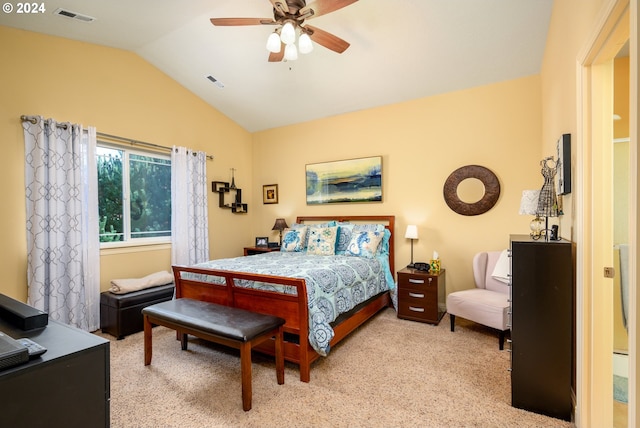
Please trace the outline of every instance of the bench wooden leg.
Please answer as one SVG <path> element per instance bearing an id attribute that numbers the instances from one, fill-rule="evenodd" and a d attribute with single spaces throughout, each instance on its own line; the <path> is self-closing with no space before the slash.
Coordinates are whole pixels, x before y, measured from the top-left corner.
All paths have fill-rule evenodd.
<path id="1" fill-rule="evenodd" d="M 147 315 L 143 316 L 144 336 L 144 358 L 145 366 L 150 365 L 152 357 L 152 325 Z"/>
<path id="2" fill-rule="evenodd" d="M 183 350 L 187 350 L 188 348 L 188 334 L 184 333 L 180 333 L 182 334 L 179 334 L 180 338 L 181 348 Z"/>
<path id="3" fill-rule="evenodd" d="M 275 354 L 276 366 L 277 380 L 278 384 L 284 384 L 284 351 L 283 326 L 280 326 L 277 331 L 275 338 Z"/>
<path id="4" fill-rule="evenodd" d="M 251 350 L 251 342 L 245 342 L 240 345 L 241 370 L 242 386 L 242 396 L 243 410 L 248 412 L 251 408 L 252 394 L 252 373 Z"/>

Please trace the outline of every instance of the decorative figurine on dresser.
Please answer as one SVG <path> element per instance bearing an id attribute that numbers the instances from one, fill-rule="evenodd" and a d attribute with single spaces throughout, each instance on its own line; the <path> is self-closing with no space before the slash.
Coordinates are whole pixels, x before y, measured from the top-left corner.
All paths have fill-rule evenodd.
<path id="1" fill-rule="evenodd" d="M 527 235 L 512 235 L 510 241 L 511 273 L 511 368 L 512 406 L 569 421 L 572 416 L 572 391 L 575 387 L 574 322 L 575 316 L 573 243 L 566 240 L 536 240 Z"/>

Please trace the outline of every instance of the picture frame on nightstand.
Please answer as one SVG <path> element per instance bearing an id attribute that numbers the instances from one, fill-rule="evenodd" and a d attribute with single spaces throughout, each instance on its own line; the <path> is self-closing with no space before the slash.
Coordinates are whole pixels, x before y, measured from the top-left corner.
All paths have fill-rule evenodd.
<path id="1" fill-rule="evenodd" d="M 265 248 L 269 246 L 268 237 L 256 237 L 255 240 L 255 247 Z"/>

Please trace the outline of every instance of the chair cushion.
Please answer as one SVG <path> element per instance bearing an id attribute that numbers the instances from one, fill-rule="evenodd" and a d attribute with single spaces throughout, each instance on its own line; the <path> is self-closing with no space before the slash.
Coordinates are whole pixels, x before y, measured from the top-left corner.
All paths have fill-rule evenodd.
<path id="1" fill-rule="evenodd" d="M 453 315 L 457 316 L 500 330 L 508 330 L 508 311 L 509 305 L 508 298 L 508 294 L 488 290 L 479 288 L 466 290 L 450 293 L 446 299 L 447 312 Z"/>

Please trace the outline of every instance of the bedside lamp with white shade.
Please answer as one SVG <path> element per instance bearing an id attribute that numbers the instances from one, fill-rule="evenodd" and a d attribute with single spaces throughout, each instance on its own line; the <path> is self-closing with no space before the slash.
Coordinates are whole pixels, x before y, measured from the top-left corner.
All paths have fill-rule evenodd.
<path id="1" fill-rule="evenodd" d="M 413 253 L 413 241 L 418 239 L 418 233 L 417 226 L 415 225 L 408 225 L 406 229 L 405 236 L 406 239 L 410 239 L 411 241 L 411 261 L 409 265 L 407 267 L 409 268 L 413 268 L 414 266 Z"/>

